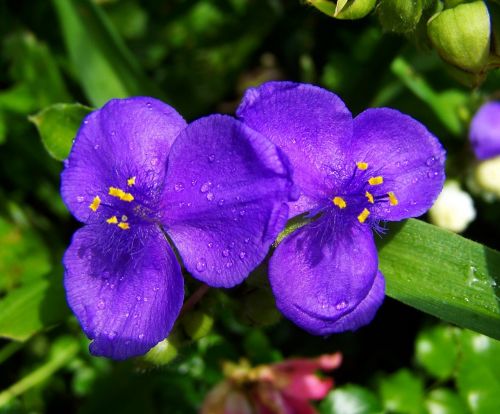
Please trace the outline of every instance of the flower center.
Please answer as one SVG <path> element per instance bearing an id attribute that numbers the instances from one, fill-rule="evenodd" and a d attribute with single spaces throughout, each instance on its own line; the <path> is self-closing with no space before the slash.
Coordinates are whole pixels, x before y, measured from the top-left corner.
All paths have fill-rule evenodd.
<path id="1" fill-rule="evenodd" d="M 110 186 L 107 195 L 126 203 L 130 203 L 134 202 L 135 198 L 129 191 L 126 191 L 121 188 Z M 109 225 L 114 225 L 123 230 L 130 230 L 130 225 L 128 221 L 128 217 L 126 214 L 122 214 L 120 218 L 118 218 L 119 214 L 110 216 L 105 220 Z M 104 204 L 99 195 L 96 195 L 89 207 L 94 213 Z M 136 177 L 134 176 L 127 179 L 127 187 L 133 187 L 136 183 Z M 114 209 L 122 211 L 128 209 L 124 206 Z M 133 210 L 139 212 L 141 208 L 140 206 L 136 206 Z M 112 205 L 107 205 L 107 207 L 115 207 L 113 202 Z"/>
<path id="2" fill-rule="evenodd" d="M 356 215 L 358 221 L 362 224 L 366 222 L 371 213 L 371 208 L 376 204 L 383 202 L 387 202 L 392 206 L 398 205 L 398 199 L 393 191 L 385 192 L 384 179 L 383 175 L 370 174 L 368 162 L 357 162 L 352 176 L 341 185 L 341 191 L 331 199 L 332 203 L 340 210 L 346 209 Z"/>

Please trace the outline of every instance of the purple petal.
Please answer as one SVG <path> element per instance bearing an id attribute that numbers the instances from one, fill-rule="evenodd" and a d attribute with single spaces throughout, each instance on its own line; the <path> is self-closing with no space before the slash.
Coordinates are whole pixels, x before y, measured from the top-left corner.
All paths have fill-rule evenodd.
<path id="1" fill-rule="evenodd" d="M 289 158 L 294 170 L 294 181 L 301 188 L 302 196 L 298 201 L 290 204 L 292 216 L 311 210 L 315 206 L 318 197 L 323 197 L 326 190 L 323 182 L 324 176 L 341 165 L 352 136 L 352 119 L 351 114 L 339 97 L 324 89 L 311 85 L 288 82 L 268 82 L 257 88 L 252 88 L 247 91 L 237 112 L 244 123 L 268 138 L 285 152 Z"/>
<path id="2" fill-rule="evenodd" d="M 164 214 L 162 221 L 167 232 L 172 238 L 187 268 L 193 276 L 212 286 L 229 287 L 241 282 L 265 257 L 269 247 L 284 226 L 287 219 L 287 203 L 292 185 L 288 166 L 283 154 L 267 139 L 233 118 L 219 115 L 215 115 L 193 122 L 181 133 L 173 146 L 170 154 L 162 206 Z"/>
<path id="3" fill-rule="evenodd" d="M 153 226 L 144 226 L 132 234 L 133 230 L 123 231 L 100 225 L 88 225 L 77 231 L 64 257 L 65 273 L 65 285 L 68 303 L 77 317 L 86 335 L 93 340 L 90 346 L 91 354 L 119 360 L 143 354 L 168 335 L 180 311 L 183 300 L 183 281 L 178 263 L 173 252 L 160 231 Z"/>
<path id="4" fill-rule="evenodd" d="M 383 291 L 377 283 L 375 292 L 371 293 L 377 273 L 377 255 L 371 231 L 368 226 L 362 226 L 357 223 L 340 226 L 330 234 L 325 234 L 326 224 L 320 219 L 299 229 L 283 240 L 274 253 L 270 261 L 269 272 L 271 286 L 275 296 L 278 309 L 289 319 L 302 328 L 313 334 L 321 335 L 356 329 L 369 322 L 380 304 Z"/>
<path id="5" fill-rule="evenodd" d="M 398 220 L 421 215 L 430 208 L 442 189 L 445 177 L 445 152 L 438 140 L 420 123 L 409 116 L 392 109 L 384 108 L 366 110 L 354 119 L 354 135 L 351 151 L 353 162 L 367 162 L 369 167 L 366 173 L 375 176 L 382 176 L 384 181 L 382 185 L 372 187 L 375 196 L 383 196 L 392 192 L 397 200 L 397 205 L 392 205 L 388 202 L 376 203 L 371 210 L 372 218 L 386 220 Z"/>
<path id="6" fill-rule="evenodd" d="M 103 208 L 93 212 L 89 207 L 97 195 L 105 205 L 109 187 L 127 188 L 127 180 L 135 176 L 134 194 L 143 193 L 149 204 L 154 203 L 155 189 L 163 181 L 167 156 L 173 141 L 186 124 L 180 115 L 171 107 L 155 99 L 146 97 L 111 100 L 102 108 L 87 116 L 79 130 L 61 178 L 61 191 L 63 199 L 71 212 L 78 220 L 88 223 L 102 222 L 106 217 Z"/>
<path id="7" fill-rule="evenodd" d="M 470 127 L 470 138 L 475 154 L 478 159 L 486 159 L 500 155 L 500 102 L 489 102 L 482 106 L 472 119 Z"/>

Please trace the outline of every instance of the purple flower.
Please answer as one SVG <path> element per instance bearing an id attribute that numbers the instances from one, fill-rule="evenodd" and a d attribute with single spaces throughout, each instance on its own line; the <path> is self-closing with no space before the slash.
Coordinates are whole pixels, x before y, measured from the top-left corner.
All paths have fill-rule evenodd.
<path id="1" fill-rule="evenodd" d="M 378 268 L 378 259 L 371 228 L 377 229 L 380 221 L 398 220 L 423 214 L 437 197 L 443 185 L 445 153 L 437 139 L 420 123 L 396 110 L 384 108 L 367 110 L 353 119 L 343 102 L 334 94 L 315 86 L 285 82 L 269 82 L 258 88 L 248 90 L 238 111 L 238 115 L 248 126 L 269 138 L 287 154 L 294 169 L 294 179 L 301 191 L 300 199 L 289 204 L 293 216 L 308 212 L 313 221 L 292 233 L 279 244 L 270 261 L 270 280 L 278 307 L 285 316 L 312 334 L 326 334 L 356 329 L 372 320 L 384 297 L 384 279 Z"/>
<path id="2" fill-rule="evenodd" d="M 470 138 L 476 157 L 481 160 L 494 157 L 500 155 L 500 102 L 492 101 L 483 105 L 474 116 L 471 122 L 470 129 Z"/>
<path id="3" fill-rule="evenodd" d="M 93 354 L 119 359 L 143 354 L 168 335 L 181 308 L 184 296 L 181 269 L 169 241 L 173 241 L 188 271 L 196 278 L 212 286 L 231 287 L 242 281 L 261 261 L 286 221 L 288 208 L 286 203 L 291 186 L 290 173 L 279 150 L 264 137 L 233 118 L 217 115 L 203 118 L 188 125 L 170 106 L 151 98 L 140 97 L 112 101 L 86 118 L 78 133 L 62 176 L 62 196 L 69 209 L 85 226 L 76 232 L 64 257 L 66 297 L 88 337 L 93 340 L 89 348 Z"/>

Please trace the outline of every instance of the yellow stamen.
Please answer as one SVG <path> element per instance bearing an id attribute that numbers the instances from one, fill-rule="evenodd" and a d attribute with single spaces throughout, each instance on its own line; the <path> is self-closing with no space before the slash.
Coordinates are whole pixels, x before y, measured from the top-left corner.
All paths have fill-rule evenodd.
<path id="1" fill-rule="evenodd" d="M 120 200 L 130 202 L 134 200 L 133 194 L 125 192 L 122 190 L 118 188 L 114 187 L 110 187 L 109 190 L 109 195 L 119 198 Z"/>
<path id="2" fill-rule="evenodd" d="M 95 212 L 98 208 L 100 206 L 101 200 L 99 196 L 95 196 L 92 202 L 89 206 L 90 209 Z"/>
<path id="3" fill-rule="evenodd" d="M 390 203 L 390 205 L 394 206 L 398 205 L 398 201 L 394 193 L 392 192 L 388 192 L 389 199 Z"/>
<path id="4" fill-rule="evenodd" d="M 373 204 L 374 202 L 374 198 L 372 194 L 366 190 L 365 195 L 370 203 Z"/>
<path id="5" fill-rule="evenodd" d="M 113 216 L 108 219 L 105 221 L 109 224 L 114 224 L 118 223 L 117 217 L 115 216 Z"/>
<path id="6" fill-rule="evenodd" d="M 370 214 L 369 210 L 365 208 L 359 215 L 358 218 L 358 220 L 360 223 L 364 223 L 365 222 L 367 218 Z"/>
<path id="7" fill-rule="evenodd" d="M 129 224 L 124 222 L 120 222 L 117 226 L 123 230 L 128 230 L 130 228 Z"/>
<path id="8" fill-rule="evenodd" d="M 127 181 L 127 185 L 130 187 L 134 185 L 135 185 L 136 181 L 136 176 L 134 176 L 130 178 Z"/>
<path id="9" fill-rule="evenodd" d="M 358 168 L 358 169 L 362 170 L 366 170 L 368 167 L 368 163 L 364 162 L 357 162 L 356 164 Z"/>
<path id="10" fill-rule="evenodd" d="M 382 176 L 375 176 L 377 177 L 373 177 L 369 178 L 368 183 L 373 186 L 382 184 L 383 182 L 384 181 Z"/>
<path id="11" fill-rule="evenodd" d="M 333 200 L 334 205 L 338 206 L 341 209 L 345 208 L 347 205 L 345 201 L 342 197 L 336 196 Z"/>

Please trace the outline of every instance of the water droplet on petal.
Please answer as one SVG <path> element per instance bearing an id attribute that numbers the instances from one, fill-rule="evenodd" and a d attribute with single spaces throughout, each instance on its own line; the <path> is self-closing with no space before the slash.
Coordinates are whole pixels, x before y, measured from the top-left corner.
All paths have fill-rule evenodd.
<path id="1" fill-rule="evenodd" d="M 208 192 L 206 196 L 207 200 L 212 201 L 213 201 L 215 196 L 214 195 L 212 192 Z"/>
<path id="2" fill-rule="evenodd" d="M 99 144 L 95 144 L 94 147 L 95 150 L 98 150 L 100 146 Z"/>
<path id="3" fill-rule="evenodd" d="M 245 238 L 244 241 L 247 245 L 248 242 L 249 244 L 250 238 Z"/>
<path id="4" fill-rule="evenodd" d="M 213 162 L 215 160 L 215 156 L 214 154 L 210 154 L 208 157 L 209 162 Z"/>
<path id="5" fill-rule="evenodd" d="M 246 252 L 242 251 L 239 253 L 240 260 L 241 259 L 243 260 L 246 256 Z"/>
<path id="6" fill-rule="evenodd" d="M 206 245 L 210 248 L 214 247 L 213 246 L 213 242 L 210 242 Z"/>
<path id="7" fill-rule="evenodd" d="M 141 296 L 136 296 L 136 300 L 139 301 L 141 301 L 142 297 L 141 299 Z"/>
<path id="8" fill-rule="evenodd" d="M 159 160 L 157 159 L 159 158 L 155 157 L 150 160 L 150 164 L 153 166 L 156 166 L 157 165 Z"/>
<path id="9" fill-rule="evenodd" d="M 117 334 L 115 331 L 111 331 L 108 335 L 108 338 L 111 340 L 115 338 Z"/>
<path id="10" fill-rule="evenodd" d="M 231 243 L 230 241 L 229 247 L 232 248 L 235 246 L 235 242 L 233 240 Z"/>
<path id="11" fill-rule="evenodd" d="M 200 191 L 203 193 L 207 193 L 210 188 L 212 184 L 211 182 L 206 182 L 200 187 Z"/>
<path id="12" fill-rule="evenodd" d="M 141 341 L 143 339 L 145 335 L 142 333 L 138 335 L 138 337 Z"/>
<path id="13" fill-rule="evenodd" d="M 148 298 L 146 297 L 144 297 L 143 300 L 144 302 L 148 302 Z"/>
<path id="14" fill-rule="evenodd" d="M 153 286 L 153 291 L 156 292 L 160 290 L 160 288 L 156 286 L 154 288 Z"/>
<path id="15" fill-rule="evenodd" d="M 184 190 L 184 184 L 180 182 L 179 182 L 174 185 L 174 188 L 176 192 L 182 192 L 180 191 Z"/>
<path id="16" fill-rule="evenodd" d="M 77 196 L 76 199 L 79 203 L 82 203 L 84 201 L 84 197 L 82 196 Z"/>
<path id="17" fill-rule="evenodd" d="M 105 302 L 102 300 L 100 300 L 97 305 L 98 309 L 102 309 L 101 310 L 105 308 Z"/>
<path id="18" fill-rule="evenodd" d="M 152 104 L 149 102 L 146 103 L 147 108 L 152 109 Z"/>
<path id="19" fill-rule="evenodd" d="M 207 263 L 205 258 L 200 258 L 196 264 L 196 269 L 200 272 L 202 272 L 206 270 Z"/>
<path id="20" fill-rule="evenodd" d="M 349 304 L 345 301 L 342 301 L 335 305 L 335 307 L 338 311 L 339 310 L 345 309 L 348 305 Z"/>
<path id="21" fill-rule="evenodd" d="M 229 251 L 228 249 L 224 249 L 222 252 L 222 254 L 224 257 L 228 257 L 229 255 Z"/>
<path id="22" fill-rule="evenodd" d="M 432 157 L 431 157 L 426 160 L 426 164 L 427 166 L 431 166 L 435 163 L 436 159 L 433 155 Z"/>
<path id="23" fill-rule="evenodd" d="M 221 206 L 223 206 L 225 201 L 223 200 L 225 199 L 221 199 L 218 201 L 218 205 Z"/>
<path id="24" fill-rule="evenodd" d="M 233 266 L 234 262 L 233 261 L 229 261 L 226 263 L 226 267 L 229 268 Z"/>
<path id="25" fill-rule="evenodd" d="M 246 211 L 244 210 L 242 210 L 239 212 L 240 216 L 244 216 L 246 213 Z"/>
<path id="26" fill-rule="evenodd" d="M 198 180 L 194 179 L 191 181 L 191 185 L 194 186 L 196 185 L 197 181 Z"/>

